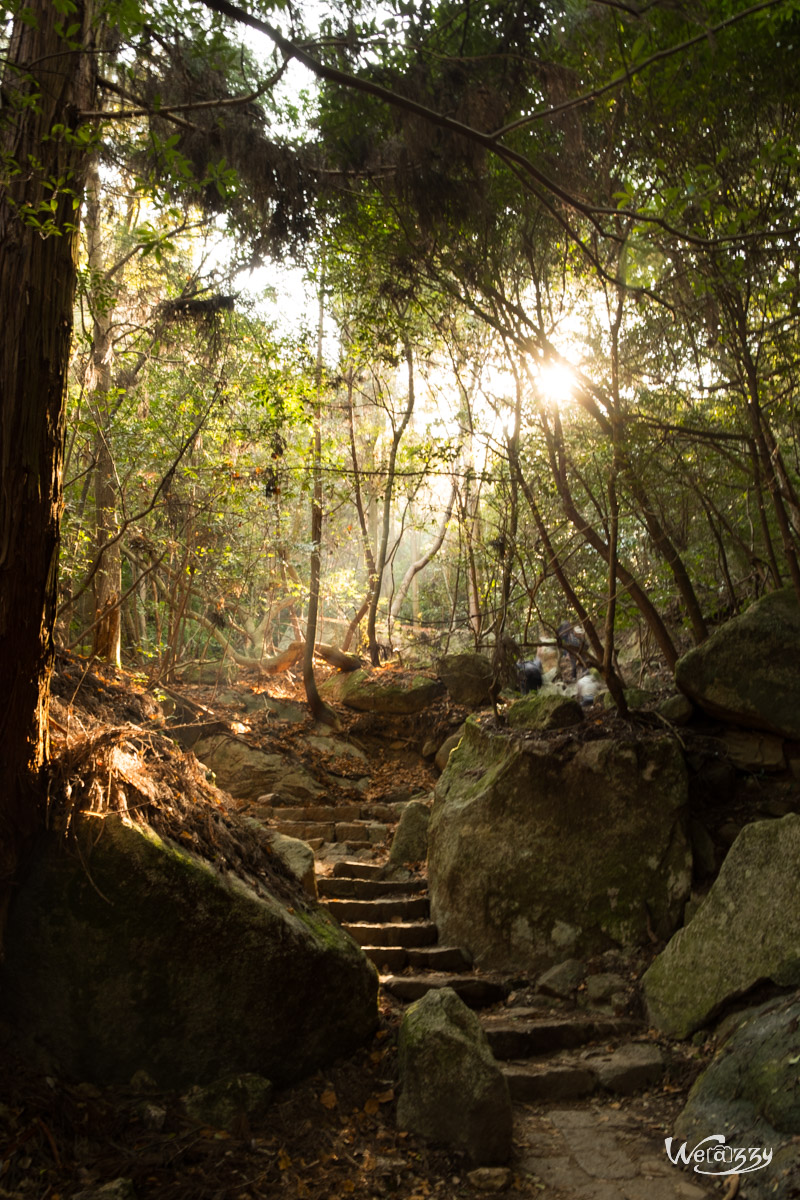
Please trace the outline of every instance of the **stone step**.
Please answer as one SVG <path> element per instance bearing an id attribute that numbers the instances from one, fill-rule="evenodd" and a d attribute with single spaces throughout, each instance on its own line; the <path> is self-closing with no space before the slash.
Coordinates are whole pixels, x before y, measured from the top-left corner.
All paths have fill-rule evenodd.
<path id="1" fill-rule="evenodd" d="M 429 946 L 437 942 L 438 932 L 437 927 L 430 921 L 419 921 L 410 923 L 397 923 L 377 924 L 344 922 L 343 927 L 360 946 L 383 947 L 403 947 L 407 948 Z"/>
<path id="2" fill-rule="evenodd" d="M 373 803 L 362 806 L 362 816 L 370 818 L 377 821 L 382 821 L 391 824 L 396 824 L 399 820 L 402 813 L 409 801 L 386 803 Z"/>
<path id="3" fill-rule="evenodd" d="M 424 879 L 390 880 L 322 877 L 318 879 L 318 895 L 323 898 L 352 899 L 374 899 L 382 897 L 400 896 L 422 891 L 428 886 Z"/>
<path id="4" fill-rule="evenodd" d="M 590 1094 L 598 1089 L 618 1095 L 631 1095 L 659 1084 L 664 1074 L 665 1063 L 659 1047 L 649 1042 L 627 1042 L 611 1053 L 586 1052 L 561 1055 L 544 1060 L 507 1063 L 501 1068 L 508 1082 L 512 1099 L 523 1102 L 574 1100 Z"/>
<path id="5" fill-rule="evenodd" d="M 464 951 L 455 947 L 441 947 L 436 945 L 422 948 L 408 948 L 401 946 L 371 946 L 363 945 L 364 953 L 380 968 L 385 968 L 384 973 L 397 972 L 410 965 L 418 970 L 427 969 L 441 971 L 466 972 L 471 966 L 471 961 Z"/>
<path id="6" fill-rule="evenodd" d="M 337 878 L 372 879 L 377 878 L 384 872 L 385 868 L 382 864 L 357 861 L 339 860 L 333 864 L 332 875 Z"/>
<path id="7" fill-rule="evenodd" d="M 508 1083 L 511 1099 L 518 1102 L 553 1101 L 574 1100 L 589 1095 L 598 1088 L 598 1076 L 585 1064 L 578 1062 L 570 1063 L 550 1062 L 541 1064 L 528 1062 L 503 1065 L 502 1072 Z"/>
<path id="8" fill-rule="evenodd" d="M 278 820 L 271 826 L 280 834 L 306 841 L 321 839 L 330 843 L 335 840 L 335 825 L 334 821 L 324 822 L 290 821 Z"/>
<path id="9" fill-rule="evenodd" d="M 471 957 L 464 951 L 457 947 L 436 945 L 428 948 L 408 950 L 408 964 L 419 969 L 430 969 L 438 971 L 449 971 L 460 972 L 469 971 L 472 965 Z"/>
<path id="10" fill-rule="evenodd" d="M 555 1017 L 530 1016 L 531 1010 L 517 1010 L 527 1015 L 512 1016 L 513 1010 L 492 1014 L 483 1023 L 494 1057 L 503 1060 L 515 1060 L 581 1047 L 596 1041 L 622 1037 L 641 1029 L 640 1023 L 629 1018 L 586 1015 Z"/>
<path id="11" fill-rule="evenodd" d="M 369 946 L 365 945 L 361 947 L 365 954 L 376 966 L 381 972 L 386 973 L 401 971 L 408 965 L 410 951 L 404 947 L 398 946 Z"/>
<path id="12" fill-rule="evenodd" d="M 289 821 L 280 819 L 271 826 L 279 833 L 306 841 L 322 838 L 328 842 L 338 842 L 360 847 L 370 847 L 387 841 L 391 832 L 387 825 L 370 821 L 343 821 L 329 820 L 324 822 L 303 820 Z"/>
<path id="13" fill-rule="evenodd" d="M 328 899 L 323 904 L 339 922 L 347 921 L 361 923 L 370 923 L 389 922 L 395 919 L 405 920 L 424 919 L 429 915 L 429 900 L 426 896 L 391 899 L 358 900 L 352 899 Z"/>
<path id="14" fill-rule="evenodd" d="M 261 809 L 262 819 L 273 819 L 277 821 L 310 823 L 317 822 L 343 822 L 361 819 L 364 815 L 361 805 L 307 805 L 266 808 Z"/>
<path id="15" fill-rule="evenodd" d="M 370 820 L 356 820 L 348 822 L 338 820 L 335 825 L 335 841 L 340 842 L 365 842 L 369 844 L 378 844 L 388 840 L 391 831 L 388 825 Z"/>
<path id="16" fill-rule="evenodd" d="M 454 975 L 438 973 L 431 973 L 422 975 L 385 976 L 381 980 L 381 987 L 400 1001 L 411 1002 L 418 999 L 429 991 L 446 987 L 451 987 L 469 1007 L 477 1009 L 486 1007 L 504 1000 L 507 994 L 507 988 L 503 984 L 476 975 Z"/>

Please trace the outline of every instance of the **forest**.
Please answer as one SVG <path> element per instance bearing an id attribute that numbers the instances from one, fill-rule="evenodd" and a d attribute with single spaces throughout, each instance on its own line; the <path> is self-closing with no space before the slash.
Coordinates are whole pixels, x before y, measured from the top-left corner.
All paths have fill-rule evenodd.
<path id="1" fill-rule="evenodd" d="M 273 0 L 5 0 L 0 21 L 0 522 L 0 915 L 47 819 L 53 780 L 47 716 L 56 654 L 118 669 L 156 694 L 178 681 L 220 685 L 237 676 L 263 682 L 295 668 L 312 717 L 337 724 L 315 681 L 321 666 L 430 667 L 444 654 L 473 650 L 491 659 L 495 696 L 543 646 L 559 647 L 564 623 L 581 628 L 583 660 L 625 718 L 630 685 L 671 679 L 680 658 L 764 597 L 787 588 L 800 600 L 800 450 L 797 419 L 800 292 L 800 0 L 382 0 Z"/>
<path id="2" fill-rule="evenodd" d="M 44 758 L 40 729 L 53 642 L 168 678 L 180 662 L 261 662 L 294 641 L 366 646 L 371 659 L 411 640 L 500 648 L 504 633 L 532 648 L 566 617 L 583 625 L 591 657 L 622 706 L 616 647 L 635 630 L 643 653 L 672 670 L 680 653 L 766 590 L 800 583 L 794 374 L 797 283 L 794 3 L 688 6 L 605 4 L 321 8 L 311 29 L 290 9 L 261 14 L 219 4 L 83 6 L 64 3 L 7 7 L 3 127 L 4 642 L 10 775 L 17 783 Z M 308 284 L 293 321 L 277 322 L 293 302 L 273 291 L 273 317 L 245 286 L 261 264 L 296 264 Z M 39 55 L 54 65 L 41 80 L 30 65 Z"/>

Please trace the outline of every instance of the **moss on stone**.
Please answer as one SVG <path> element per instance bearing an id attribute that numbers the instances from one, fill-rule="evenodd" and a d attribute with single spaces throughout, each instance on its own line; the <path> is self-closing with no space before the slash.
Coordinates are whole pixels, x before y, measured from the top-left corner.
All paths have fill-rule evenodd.
<path id="1" fill-rule="evenodd" d="M 582 722 L 583 714 L 579 703 L 572 697 L 563 695 L 559 692 L 541 691 L 527 696 L 511 705 L 506 714 L 507 723 L 513 728 L 523 728 L 540 731 L 570 727 Z"/>
<path id="2" fill-rule="evenodd" d="M 438 782 L 429 830 L 429 881 L 433 915 L 443 939 L 464 946 L 482 967 L 543 969 L 568 953 L 594 953 L 615 946 L 647 943 L 650 929 L 667 936 L 680 920 L 691 879 L 690 855 L 684 829 L 688 782 L 680 750 L 670 738 L 647 739 L 640 747 L 608 738 L 585 743 L 563 742 L 555 751 L 549 739 L 520 739 L 468 720 L 463 739 Z"/>
<path id="3" fill-rule="evenodd" d="M 0 987 L 4 1014 L 41 1056 L 83 1079 L 110 1082 L 126 1081 L 138 1070 L 146 1070 L 163 1086 L 183 1086 L 238 1071 L 255 1072 L 282 1084 L 355 1047 L 368 1037 L 377 1020 L 377 981 L 374 968 L 346 934 L 315 909 L 290 911 L 271 893 L 258 894 L 240 878 L 219 875 L 208 862 L 112 815 L 104 820 L 82 817 L 76 822 L 82 856 L 66 855 L 53 838 L 43 845 L 10 916 Z"/>

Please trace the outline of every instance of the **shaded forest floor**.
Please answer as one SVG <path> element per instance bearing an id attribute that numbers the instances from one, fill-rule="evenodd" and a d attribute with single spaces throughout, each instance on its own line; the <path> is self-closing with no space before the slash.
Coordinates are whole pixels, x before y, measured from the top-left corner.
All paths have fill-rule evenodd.
<path id="1" fill-rule="evenodd" d="M 69 1200 L 85 1193 L 85 1200 L 264 1200 L 267 1196 L 335 1200 L 345 1197 L 464 1198 L 490 1194 L 488 1181 L 478 1182 L 465 1158 L 439 1151 L 396 1128 L 396 1036 L 403 1009 L 384 996 L 377 1035 L 357 1055 L 277 1094 L 264 1126 L 223 1130 L 201 1126 L 187 1116 L 180 1095 L 161 1093 L 139 1080 L 135 1086 L 100 1088 L 86 1082 L 45 1076 L 13 1055 L 13 1037 L 6 1030 L 0 1069 L 0 1200 Z M 81 746 L 135 742 L 149 748 L 136 769 L 152 777 L 139 783 L 153 813 L 161 814 L 162 832 L 203 843 L 205 822 L 197 813 L 211 804 L 223 815 L 230 802 L 168 740 L 162 713 L 140 680 L 64 657 L 55 682 L 52 733 L 56 752 L 75 769 Z M 592 1111 L 598 1128 L 626 1118 L 631 1154 L 652 1163 L 665 1162 L 663 1144 L 703 1058 L 702 1048 L 674 1048 L 663 1084 L 642 1095 L 559 1103 L 558 1109 Z M 416 751 L 420 729 L 445 737 L 465 714 L 443 699 L 419 718 L 398 718 L 388 727 L 362 715 L 344 713 L 344 726 L 370 743 L 370 793 L 383 797 L 401 789 L 429 791 L 435 776 Z M 515 1156 L 508 1173 L 494 1176 L 510 1199 L 543 1195 L 557 1200 L 590 1195 L 598 1180 L 543 1179 L 540 1144 L 556 1135 L 547 1115 L 553 1104 L 517 1105 Z M 201 726 L 217 719 L 259 744 L 267 733 L 271 745 L 310 762 L 305 738 L 314 731 L 310 720 L 279 724 L 263 713 L 239 723 L 216 689 L 194 686 L 169 690 L 183 695 Z M 287 673 L 267 685 L 270 696 L 299 705 L 303 698 L 299 682 Z M 648 1199 L 706 1193 L 674 1192 L 670 1181 L 655 1178 Z M 586 727 L 589 738 L 614 725 L 615 718 L 607 713 Z M 533 980 L 514 979 L 512 1002 L 524 1003 Z M 242 855 L 243 869 L 255 869 L 244 848 L 232 847 L 230 856 Z M 641 956 L 631 966 L 637 976 L 646 964 Z M 190 791 L 179 804 L 174 799 L 180 788 Z M 290 886 L 281 875 L 272 882 L 278 887 Z M 83 784 L 89 787 L 91 772 L 83 769 Z"/>

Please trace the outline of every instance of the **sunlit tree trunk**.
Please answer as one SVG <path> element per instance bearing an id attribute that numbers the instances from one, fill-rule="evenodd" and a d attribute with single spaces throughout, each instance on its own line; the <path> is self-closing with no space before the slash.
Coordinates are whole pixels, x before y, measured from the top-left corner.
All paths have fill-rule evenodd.
<path id="1" fill-rule="evenodd" d="M 78 203 L 83 189 L 85 144 L 73 136 L 76 112 L 93 106 L 94 60 L 89 42 L 90 8 L 79 0 L 69 18 L 83 29 L 68 47 L 58 30 L 65 17 L 50 0 L 30 0 L 14 27 L 3 71 L 3 107 L 0 116 L 0 148 L 20 169 L 0 184 L 0 560 L 0 850 L 0 909 L 5 901 L 24 846 L 43 820 L 44 802 L 41 774 L 47 755 L 46 722 L 53 649 L 64 438 L 65 393 L 76 279 Z M 67 136 L 50 133 L 56 123 L 67 128 Z"/>
<path id="2" fill-rule="evenodd" d="M 372 547 L 374 543 L 370 533 L 367 513 L 365 509 L 361 481 L 361 472 L 358 459 L 355 430 L 355 417 L 353 397 L 354 387 L 354 371 L 352 365 L 348 368 L 347 379 L 347 396 L 350 449 L 353 475 L 354 501 L 358 518 L 368 582 L 367 594 L 359 609 L 353 617 L 348 627 L 342 645 L 344 652 L 349 649 L 359 625 L 370 610 L 371 599 L 376 583 L 376 565 Z"/>
<path id="3" fill-rule="evenodd" d="M 376 630 L 377 610 L 380 597 L 382 578 L 387 559 L 387 553 L 391 521 L 391 512 L 397 456 L 400 444 L 413 412 L 415 400 L 413 353 L 410 343 L 406 342 L 404 348 L 407 371 L 408 389 L 406 406 L 399 423 L 394 427 L 385 487 L 380 538 L 375 566 L 375 585 L 371 594 L 367 628 L 370 658 L 373 666 L 378 666 L 380 659 L 380 650 L 377 639 Z"/>
<path id="4" fill-rule="evenodd" d="M 98 565 L 93 580 L 95 607 L 93 635 L 93 654 L 116 666 L 120 667 L 120 608 L 122 555 L 118 538 L 117 497 L 111 443 L 111 426 L 114 406 L 112 390 L 111 342 L 112 306 L 101 285 L 104 269 L 101 211 L 101 187 L 97 158 L 91 162 L 87 175 L 85 216 L 88 264 L 90 276 L 89 292 L 92 309 L 92 341 L 87 392 L 90 406 L 97 424 L 95 444 L 95 561 Z"/>
<path id="5" fill-rule="evenodd" d="M 303 658 L 303 677 L 307 700 L 314 718 L 332 725 L 338 723 L 335 714 L 320 697 L 314 674 L 313 660 L 318 618 L 321 569 L 321 546 L 323 526 L 323 497 L 321 463 L 321 444 L 324 302 L 324 284 L 320 282 L 316 369 L 316 386 L 314 412 L 313 462 L 312 466 L 313 480 L 311 515 L 311 539 L 312 543 L 306 637 Z"/>

